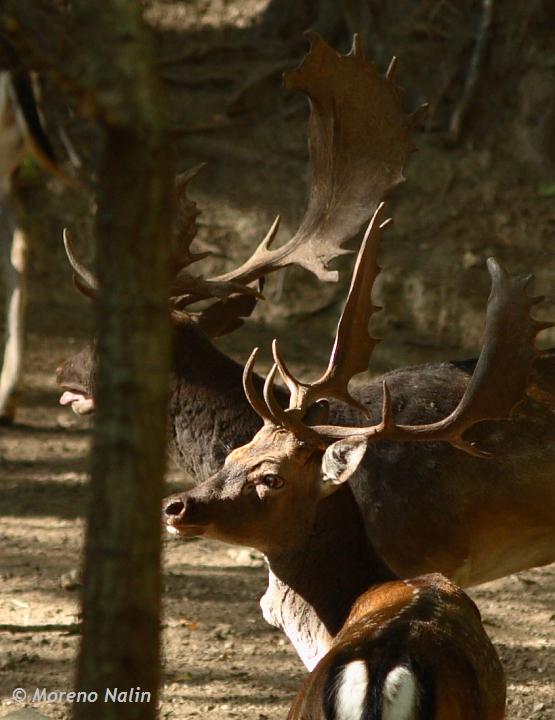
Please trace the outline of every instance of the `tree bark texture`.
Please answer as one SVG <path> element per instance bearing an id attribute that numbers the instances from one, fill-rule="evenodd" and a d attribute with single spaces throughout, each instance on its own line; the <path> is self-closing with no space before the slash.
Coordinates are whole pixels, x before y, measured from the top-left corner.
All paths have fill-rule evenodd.
<path id="1" fill-rule="evenodd" d="M 97 272 L 104 291 L 97 305 L 97 332 L 99 347 L 98 408 L 91 481 L 92 494 L 87 537 L 84 606 L 84 631 L 77 675 L 77 688 L 99 692 L 99 703 L 75 705 L 75 719 L 93 719 L 155 718 L 159 678 L 160 534 L 159 512 L 165 449 L 167 380 L 169 361 L 169 333 L 167 303 L 168 273 L 167 249 L 170 223 L 173 174 L 166 122 L 160 91 L 152 70 L 152 53 L 136 0 L 105 0 L 101 4 L 81 1 L 75 3 L 78 26 L 87 28 L 88 64 L 83 64 L 83 83 L 89 88 L 92 107 L 104 120 L 105 134 L 98 189 L 97 246 Z M 126 691 L 136 687 L 151 693 L 151 703 L 101 703 L 107 687 Z"/>
<path id="2" fill-rule="evenodd" d="M 86 545 L 83 635 L 76 680 L 76 689 L 98 693 L 98 701 L 73 705 L 76 720 L 147 719 L 156 717 L 159 678 L 160 538 L 159 512 L 165 452 L 167 383 L 169 362 L 168 281 L 168 244 L 173 192 L 172 156 L 162 95 L 153 68 L 153 56 L 148 30 L 142 22 L 140 4 L 135 0 L 75 0 L 69 7 L 40 0 L 34 7 L 18 0 L 6 2 L 0 11 L 0 27 L 17 48 L 25 65 L 47 72 L 63 91 L 77 97 L 80 112 L 97 120 L 103 137 L 99 164 L 96 230 L 97 272 L 102 290 L 96 304 L 99 359 L 96 424 Z M 139 688 L 152 694 L 150 702 L 105 702 L 106 690 L 128 691 Z M 45 41 L 45 22 L 58 42 Z"/>

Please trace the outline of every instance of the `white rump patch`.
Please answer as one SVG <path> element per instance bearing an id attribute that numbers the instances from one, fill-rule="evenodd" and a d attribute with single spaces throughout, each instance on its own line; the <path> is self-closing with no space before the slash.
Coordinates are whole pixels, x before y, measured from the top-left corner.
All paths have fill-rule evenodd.
<path id="1" fill-rule="evenodd" d="M 415 676 L 410 669 L 404 666 L 397 666 L 389 672 L 385 679 L 383 687 L 383 705 L 382 720 L 412 720 L 416 716 L 418 693 L 418 688 Z"/>
<path id="2" fill-rule="evenodd" d="M 335 720 L 360 720 L 363 716 L 365 708 L 365 703 L 368 684 L 368 674 L 365 662 L 361 660 L 356 660 L 346 665 L 338 676 L 337 681 L 337 690 L 335 702 Z"/>

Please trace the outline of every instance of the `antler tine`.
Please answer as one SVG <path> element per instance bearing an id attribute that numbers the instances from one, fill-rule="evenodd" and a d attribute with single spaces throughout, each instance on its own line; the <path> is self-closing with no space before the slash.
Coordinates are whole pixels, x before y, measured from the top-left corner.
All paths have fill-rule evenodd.
<path id="1" fill-rule="evenodd" d="M 244 323 L 244 319 L 251 314 L 256 306 L 258 296 L 239 294 L 233 294 L 212 304 L 197 314 L 189 314 L 203 331 L 207 335 L 212 338 L 220 337 L 238 328 Z M 257 287 L 261 298 L 263 283 L 258 280 Z"/>
<path id="2" fill-rule="evenodd" d="M 251 286 L 246 286 L 240 283 L 230 282 L 219 282 L 196 277 L 189 276 L 187 292 L 182 295 L 171 296 L 171 302 L 176 309 L 182 310 L 188 306 L 202 300 L 217 298 L 224 300 L 228 299 L 231 295 L 239 295 L 250 296 L 257 299 L 263 299 L 264 297 L 257 287 Z"/>
<path id="3" fill-rule="evenodd" d="M 178 193 L 186 191 L 187 185 L 207 164 L 206 162 L 202 162 L 198 164 L 181 173 L 177 173 L 175 179 L 176 191 L 177 189 Z"/>
<path id="4" fill-rule="evenodd" d="M 393 412 L 391 396 L 387 382 L 384 380 L 382 384 L 383 394 L 382 413 L 382 417 L 380 425 L 384 432 L 389 432 L 393 430 L 395 426 L 393 415 Z"/>
<path id="5" fill-rule="evenodd" d="M 317 395 L 339 399 L 369 415 L 368 409 L 348 393 L 349 382 L 356 375 L 367 370 L 373 351 L 380 340 L 371 336 L 368 328 L 371 317 L 380 308 L 372 303 L 372 291 L 380 269 L 377 261 L 381 236 L 381 232 L 392 223 L 391 217 L 382 221 L 384 203 L 381 203 L 376 210 L 366 231 L 356 262 L 346 302 L 339 321 L 328 367 L 322 377 L 313 384 L 307 394 L 311 400 Z"/>
<path id="6" fill-rule="evenodd" d="M 290 398 L 289 409 L 295 408 L 300 409 L 305 405 L 304 401 L 309 385 L 298 381 L 289 370 L 284 361 L 279 348 L 278 340 L 274 339 L 272 343 L 272 352 L 275 364 L 282 378 L 290 392 Z"/>
<path id="7" fill-rule="evenodd" d="M 367 223 L 381 200 L 390 189 L 404 180 L 404 165 L 414 149 L 412 132 L 422 114 L 418 111 L 410 116 L 403 111 L 400 90 L 395 83 L 391 65 L 387 76 L 381 76 L 374 65 L 365 61 L 360 39 L 355 36 L 351 52 L 343 56 L 334 51 L 314 32 L 307 34 L 310 51 L 297 69 L 284 74 L 284 88 L 301 90 L 308 95 L 310 102 L 309 137 L 311 184 L 307 210 L 298 230 L 290 240 L 280 247 L 270 250 L 268 240 L 264 240 L 251 258 L 235 270 L 219 276 L 214 280 L 248 283 L 260 276 L 295 263 L 313 273 L 322 281 L 337 281 L 338 272 L 327 268 L 333 259 L 348 252 L 343 246 Z"/>
<path id="8" fill-rule="evenodd" d="M 275 424 L 275 420 L 267 406 L 259 395 L 254 385 L 253 372 L 254 366 L 259 349 L 255 348 L 251 354 L 245 365 L 243 373 L 243 388 L 248 401 L 251 406 L 259 416 L 263 419 L 265 424 Z"/>
<path id="9" fill-rule="evenodd" d="M 492 288 L 488 304 L 483 346 L 474 372 L 458 405 L 450 415 L 440 421 L 426 425 L 396 425 L 391 418 L 391 404 L 384 385 L 384 407 L 381 424 L 365 428 L 354 428 L 330 426 L 318 426 L 310 428 L 330 442 L 336 439 L 354 436 L 366 437 L 370 440 L 417 441 L 433 442 L 446 441 L 470 454 L 485 457 L 490 455 L 463 439 L 463 433 L 473 425 L 483 420 L 508 419 L 516 406 L 524 397 L 527 379 L 533 362 L 538 353 L 535 344 L 536 334 L 554 324 L 535 320 L 530 315 L 531 308 L 542 300 L 538 297 L 529 297 L 526 292 L 531 277 L 512 277 L 491 257 L 487 263 L 492 281 Z"/>
<path id="10" fill-rule="evenodd" d="M 362 39 L 358 33 L 353 33 L 353 40 L 351 50 L 349 54 L 361 60 L 365 60 L 364 49 L 364 45 Z"/>
<path id="11" fill-rule="evenodd" d="M 291 393 L 290 408 L 306 411 L 313 402 L 325 398 L 334 398 L 347 403 L 368 415 L 368 409 L 348 392 L 349 381 L 357 374 L 366 371 L 374 348 L 379 340 L 369 335 L 368 327 L 371 316 L 379 308 L 372 303 L 372 290 L 376 279 L 380 271 L 377 261 L 381 232 L 391 223 L 391 219 L 382 221 L 384 203 L 381 203 L 375 212 L 366 232 L 359 251 L 347 299 L 339 321 L 333 347 L 327 369 L 319 379 L 309 385 L 298 381 L 287 368 L 282 358 L 276 340 L 273 345 L 273 356 L 280 373 Z"/>
<path id="12" fill-rule="evenodd" d="M 234 281 L 244 283 L 249 283 L 268 273 L 285 266 L 291 263 L 286 262 L 280 266 L 277 256 L 281 254 L 282 258 L 285 258 L 287 254 L 286 245 L 276 250 L 269 249 L 276 236 L 282 216 L 277 215 L 267 233 L 250 258 L 238 268 L 213 278 L 214 282 L 229 282 Z"/>
<path id="13" fill-rule="evenodd" d="M 396 56 L 393 56 L 389 64 L 388 68 L 386 72 L 386 79 L 391 82 L 394 82 L 397 69 L 398 65 L 398 60 Z"/>
<path id="14" fill-rule="evenodd" d="M 76 256 L 73 250 L 73 238 L 70 229 L 66 227 L 63 231 L 63 239 L 65 251 L 71 266 L 74 272 L 74 282 L 78 289 L 84 294 L 90 297 L 94 298 L 98 295 L 99 285 L 98 281 L 92 272 L 87 269 Z"/>

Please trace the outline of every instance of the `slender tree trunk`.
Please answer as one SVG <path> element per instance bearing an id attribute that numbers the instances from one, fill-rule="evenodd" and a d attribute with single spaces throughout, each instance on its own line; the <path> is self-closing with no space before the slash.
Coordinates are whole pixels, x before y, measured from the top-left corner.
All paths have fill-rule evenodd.
<path id="1" fill-rule="evenodd" d="M 160 90 L 153 74 L 152 53 L 137 0 L 103 0 L 102 4 L 75 0 L 77 25 L 87 29 L 88 63 L 83 64 L 84 78 L 96 113 L 104 121 L 104 146 L 99 178 L 97 230 L 97 270 L 103 291 L 97 304 L 97 333 L 99 346 L 98 407 L 91 480 L 92 493 L 88 524 L 85 571 L 84 630 L 77 674 L 77 689 L 99 692 L 97 703 L 75 704 L 75 719 L 155 718 L 159 680 L 160 532 L 159 511 L 165 452 L 167 378 L 169 363 L 169 334 L 167 304 L 168 266 L 167 254 L 172 192 L 171 156 Z M 150 693 L 150 702 L 105 702 L 107 689 L 128 692 L 135 688 Z"/>
<path id="2" fill-rule="evenodd" d="M 76 689 L 98 694 L 97 701 L 73 705 L 76 720 L 150 719 L 156 716 L 159 679 L 160 531 L 159 511 L 165 451 L 167 382 L 169 362 L 168 281 L 168 242 L 173 196 L 173 171 L 163 99 L 153 71 L 153 57 L 148 30 L 141 19 L 141 4 L 135 0 L 74 0 L 65 12 L 42 0 L 34 7 L 16 0 L 8 0 L 0 13 L 0 27 L 8 34 L 26 64 L 34 69 L 45 69 L 61 89 L 78 97 L 80 111 L 96 119 L 103 135 L 98 178 L 97 271 L 102 289 L 97 304 L 97 334 L 99 350 L 97 409 L 86 547 L 82 645 L 77 670 Z M 44 27 L 52 27 L 57 43 L 44 42 Z M 127 692 L 126 702 L 112 702 L 108 693 Z"/>

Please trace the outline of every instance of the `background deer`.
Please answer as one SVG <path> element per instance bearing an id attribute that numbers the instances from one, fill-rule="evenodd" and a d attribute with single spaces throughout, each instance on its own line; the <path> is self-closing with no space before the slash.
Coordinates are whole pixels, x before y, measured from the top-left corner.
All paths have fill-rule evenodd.
<path id="1" fill-rule="evenodd" d="M 261 603 L 267 621 L 284 629 L 306 666 L 311 670 L 330 647 L 356 598 L 366 589 L 396 576 L 364 527 L 353 489 L 370 481 L 372 445 L 378 441 L 427 443 L 441 441 L 449 443 L 458 455 L 485 456 L 488 451 L 463 435 L 468 429 L 486 419 L 507 418 L 523 396 L 529 372 L 537 352 L 533 342 L 538 331 L 550 325 L 529 318 L 530 309 L 542 298 L 529 298 L 525 292 L 531 278 L 510 278 L 494 260 L 488 262 L 492 283 L 483 348 L 470 381 L 454 410 L 435 422 L 413 424 L 399 422 L 386 377 L 383 381 L 379 418 L 371 424 L 327 425 L 328 399 L 342 399 L 358 410 L 364 409 L 348 390 L 349 381 L 369 360 L 376 341 L 368 334 L 368 321 L 375 310 L 370 293 L 379 270 L 377 265 L 378 239 L 387 222 L 381 222 L 381 205 L 374 217 L 362 245 L 326 372 L 312 384 L 299 383 L 288 371 L 274 342 L 274 364 L 265 382 L 263 400 L 258 394 L 252 378 L 256 349 L 244 369 L 244 389 L 250 403 L 265 423 L 250 443 L 231 452 L 219 473 L 189 492 L 170 497 L 165 504 L 165 518 L 169 531 L 186 536 L 202 535 L 258 548 L 266 555 L 270 573 L 269 588 Z M 290 392 L 289 408 L 285 410 L 274 396 L 273 383 L 278 369 Z M 436 506 L 438 501 L 423 488 L 418 496 L 408 491 L 405 499 L 425 514 L 428 503 Z M 454 508 L 446 500 L 443 512 L 458 512 L 463 518 L 455 533 L 465 533 L 475 520 L 465 507 Z M 484 507 L 491 491 L 483 475 L 475 489 Z M 423 547 L 421 564 L 441 558 L 435 547 Z M 410 541 L 421 547 L 426 534 L 416 527 Z M 404 518 L 391 516 L 390 538 Z M 397 490 L 392 482 L 389 492 L 394 495 Z M 475 462 L 489 464 L 483 457 Z"/>
<path id="2" fill-rule="evenodd" d="M 41 122 L 34 96 L 30 77 L 20 66 L 14 51 L 4 37 L 0 36 L 0 67 L 7 68 L 0 71 L 0 262 L 6 294 L 6 337 L 0 379 L 0 424 L 11 423 L 15 415 L 17 393 L 22 371 L 28 246 L 27 238 L 19 220 L 20 213 L 14 191 L 14 177 L 25 157 L 30 153 L 42 167 L 68 183 L 75 183 L 58 168 L 51 144 Z"/>
<path id="3" fill-rule="evenodd" d="M 372 215 L 383 195 L 402 180 L 407 157 L 413 150 L 412 132 L 422 113 L 407 114 L 402 110 L 401 93 L 394 80 L 395 61 L 383 78 L 374 66 L 366 63 L 357 39 L 349 56 L 340 56 L 314 34 L 309 36 L 311 50 L 301 67 L 285 75 L 284 87 L 306 91 L 310 99 L 309 142 L 311 161 L 311 185 L 306 213 L 294 238 L 274 249 L 272 244 L 278 229 L 278 219 L 254 253 L 241 267 L 213 278 L 198 278 L 191 274 L 190 265 L 204 257 L 191 251 L 191 243 L 196 233 L 196 206 L 186 198 L 187 184 L 195 171 L 184 174 L 176 183 L 178 215 L 174 234 L 174 278 L 170 296 L 171 319 L 174 330 L 174 384 L 169 403 L 170 440 L 179 465 L 193 476 L 212 473 L 221 466 L 229 450 L 251 439 L 261 422 L 245 400 L 241 383 L 242 367 L 215 347 L 212 340 L 236 329 L 252 311 L 259 296 L 258 283 L 265 276 L 295 263 L 326 281 L 337 281 L 338 272 L 327 268 L 333 259 L 347 252 L 342 245 L 355 236 Z M 61 399 L 80 413 L 94 408 L 94 350 L 92 346 L 62 365 L 57 380 L 66 391 Z M 75 257 L 66 241 L 78 288 L 90 296 L 96 293 L 97 282 Z M 193 304 L 211 299 L 212 304 L 199 310 Z"/>

